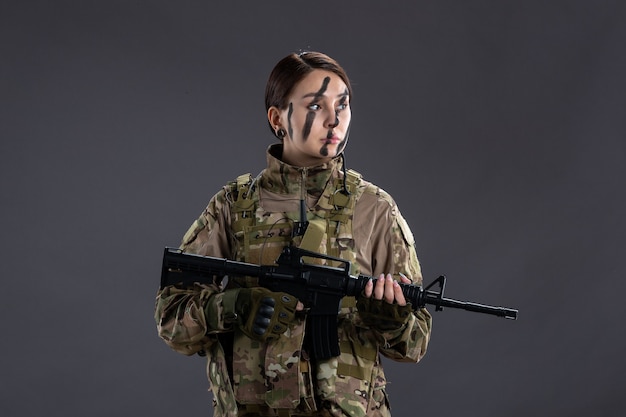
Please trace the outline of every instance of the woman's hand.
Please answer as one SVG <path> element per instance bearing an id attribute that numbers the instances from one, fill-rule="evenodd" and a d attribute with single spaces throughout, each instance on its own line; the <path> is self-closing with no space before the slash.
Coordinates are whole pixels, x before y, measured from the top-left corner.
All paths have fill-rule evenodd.
<path id="1" fill-rule="evenodd" d="M 371 279 L 366 285 L 364 291 L 364 295 L 367 299 L 372 297 L 377 300 L 383 300 L 392 305 L 394 302 L 400 306 L 406 305 L 406 301 L 401 288 L 398 282 L 392 278 L 391 274 L 380 274 L 375 284 Z M 406 284 L 410 284 L 412 280 L 401 274 L 400 275 L 401 282 Z"/>

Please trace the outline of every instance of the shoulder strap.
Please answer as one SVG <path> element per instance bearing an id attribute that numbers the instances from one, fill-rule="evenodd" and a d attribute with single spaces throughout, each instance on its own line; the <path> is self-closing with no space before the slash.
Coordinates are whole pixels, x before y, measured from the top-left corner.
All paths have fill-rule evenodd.
<path id="1" fill-rule="evenodd" d="M 229 183 L 230 191 L 232 198 L 231 210 L 232 216 L 232 227 L 234 232 L 240 231 L 244 230 L 246 226 L 252 225 L 254 219 L 256 204 L 258 200 L 258 196 L 252 184 L 253 180 L 251 173 L 249 173 L 238 176 L 236 180 Z"/>

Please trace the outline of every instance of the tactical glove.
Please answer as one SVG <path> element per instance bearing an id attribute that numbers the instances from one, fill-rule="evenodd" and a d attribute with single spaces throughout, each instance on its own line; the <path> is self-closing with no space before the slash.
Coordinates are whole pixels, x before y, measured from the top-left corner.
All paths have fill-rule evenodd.
<path id="1" fill-rule="evenodd" d="M 224 295 L 224 309 L 226 314 L 230 309 L 233 321 L 237 323 L 243 332 L 250 338 L 264 342 L 277 339 L 286 331 L 288 326 L 294 319 L 298 300 L 290 294 L 279 292 L 274 292 L 262 287 L 253 287 L 227 290 Z"/>
<path id="2" fill-rule="evenodd" d="M 411 303 L 401 306 L 395 303 L 391 304 L 385 301 L 361 296 L 357 302 L 357 307 L 360 316 L 364 323 L 369 326 L 381 331 L 389 331 L 398 329 L 405 325 L 409 319 L 412 311 Z"/>

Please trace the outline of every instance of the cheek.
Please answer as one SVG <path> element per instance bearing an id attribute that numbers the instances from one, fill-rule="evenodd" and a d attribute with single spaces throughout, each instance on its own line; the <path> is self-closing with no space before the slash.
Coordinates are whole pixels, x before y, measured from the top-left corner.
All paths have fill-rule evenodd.
<path id="1" fill-rule="evenodd" d="M 320 129 L 319 122 L 321 119 L 320 115 L 318 115 L 307 113 L 301 113 L 295 114 L 295 112 L 292 116 L 290 126 L 292 130 L 293 134 L 293 138 L 297 140 L 305 140 L 309 138 L 314 132 Z"/>
<path id="2" fill-rule="evenodd" d="M 341 113 L 340 112 L 339 118 L 342 123 L 346 123 L 345 124 L 346 129 L 349 125 L 351 121 L 351 112 L 349 109 L 345 111 Z"/>

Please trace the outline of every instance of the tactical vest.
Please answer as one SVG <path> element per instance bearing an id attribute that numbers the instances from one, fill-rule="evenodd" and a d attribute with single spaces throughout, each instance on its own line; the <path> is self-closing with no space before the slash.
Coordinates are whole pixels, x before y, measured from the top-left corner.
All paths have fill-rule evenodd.
<path id="1" fill-rule="evenodd" d="M 351 262 L 351 274 L 359 273 L 352 233 L 352 223 L 355 204 L 365 189 L 359 186 L 362 176 L 355 171 L 349 169 L 346 173 L 345 187 L 349 193 L 344 192 L 343 178 L 330 178 L 322 194 L 314 207 L 307 211 L 307 219 L 309 223 L 304 236 L 291 237 L 295 221 L 301 221 L 299 212 L 290 212 L 270 213 L 264 210 L 259 203 L 259 192 L 254 180 L 250 174 L 241 175 L 230 184 L 231 194 L 231 226 L 236 238 L 236 259 L 240 261 L 261 264 L 273 264 L 283 247 L 291 243 L 301 248 Z"/>
<path id="2" fill-rule="evenodd" d="M 352 230 L 352 224 L 355 205 L 365 190 L 361 185 L 361 174 L 348 169 L 344 183 L 343 178 L 331 178 L 314 207 L 307 211 L 308 226 L 304 235 L 292 237 L 294 222 L 300 220 L 300 212 L 269 213 L 263 208 L 256 180 L 249 174 L 242 175 L 229 184 L 231 207 L 231 226 L 236 242 L 236 260 L 259 264 L 273 264 L 284 247 L 290 244 L 312 251 L 351 262 L 351 274 L 355 275 L 359 273 Z M 300 357 L 304 338 L 304 323 L 289 330 L 289 337 L 282 337 L 278 341 L 264 345 L 235 332 L 233 346 L 233 389 L 237 403 L 250 411 L 267 406 L 286 415 L 315 411 L 315 370 L 311 369 L 307 358 Z M 357 366 L 341 364 L 337 371 L 340 375 L 356 375 L 363 379 L 367 378 Z M 345 297 L 342 303 L 340 316 L 355 310 L 355 301 L 353 297 Z M 376 361 L 377 349 L 371 348 L 357 354 Z M 257 367 L 260 363 L 265 364 L 265 378 L 259 376 Z M 340 349 L 350 355 L 355 353 L 350 346 L 341 344 Z M 323 264 L 335 262 L 316 258 L 312 261 Z M 276 369 L 281 370 L 273 375 L 267 374 Z M 254 281 L 243 284 L 254 286 Z M 347 194 L 343 192 L 345 186 Z"/>

